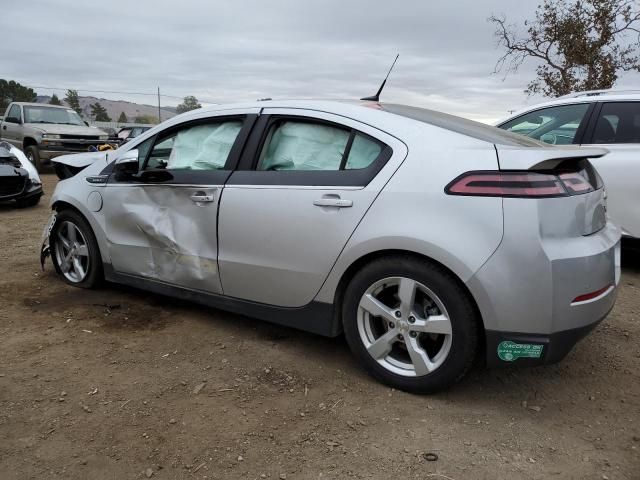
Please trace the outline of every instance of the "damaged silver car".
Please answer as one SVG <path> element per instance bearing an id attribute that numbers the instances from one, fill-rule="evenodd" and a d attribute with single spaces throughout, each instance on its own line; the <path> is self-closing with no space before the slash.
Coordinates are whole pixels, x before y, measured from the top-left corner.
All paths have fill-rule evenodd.
<path id="1" fill-rule="evenodd" d="M 455 383 L 483 355 L 488 365 L 534 365 L 559 361 L 613 308 L 619 277 L 619 228 L 607 221 L 604 185 L 588 160 L 606 155 L 604 148 L 554 147 L 474 122 L 418 108 L 374 102 L 287 101 L 203 108 L 177 116 L 113 151 L 58 157 L 55 161 L 67 166 L 68 178 L 60 181 L 52 197 L 53 215 L 45 230 L 42 260 L 50 253 L 56 270 L 68 284 L 95 288 L 103 279 L 172 296 L 328 336 L 344 334 L 356 358 L 376 378 L 398 388 L 416 392 L 434 392 Z"/>

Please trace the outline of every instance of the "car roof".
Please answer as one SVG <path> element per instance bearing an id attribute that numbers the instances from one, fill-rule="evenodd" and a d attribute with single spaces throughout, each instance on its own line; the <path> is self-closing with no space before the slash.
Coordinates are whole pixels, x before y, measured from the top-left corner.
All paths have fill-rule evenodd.
<path id="1" fill-rule="evenodd" d="M 238 109 L 250 109 L 279 108 L 312 110 L 340 115 L 358 120 L 379 127 L 390 124 L 388 115 L 392 115 L 396 118 L 401 117 L 406 121 L 416 121 L 428 124 L 483 141 L 495 144 L 518 146 L 526 146 L 541 145 L 537 141 L 478 122 L 432 110 L 404 105 L 370 101 L 354 100 L 333 100 L 294 99 L 290 100 L 270 100 L 231 104 L 224 104 L 207 106 L 173 117 L 168 121 L 177 123 L 188 119 L 200 117 L 204 114 Z"/>
<path id="2" fill-rule="evenodd" d="M 560 97 L 547 101 L 525 107 L 502 119 L 494 124 L 499 125 L 507 121 L 518 117 L 527 113 L 548 107 L 559 105 L 581 104 L 588 103 L 612 101 L 640 101 L 640 90 L 597 90 L 593 91 L 578 92 Z"/>

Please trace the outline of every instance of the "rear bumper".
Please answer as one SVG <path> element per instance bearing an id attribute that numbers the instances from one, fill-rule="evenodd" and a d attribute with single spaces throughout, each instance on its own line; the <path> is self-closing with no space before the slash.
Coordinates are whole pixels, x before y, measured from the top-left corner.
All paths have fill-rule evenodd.
<path id="1" fill-rule="evenodd" d="M 591 332 L 608 314 L 610 310 L 605 313 L 603 317 L 594 322 L 581 327 L 557 332 L 549 335 L 531 334 L 512 332 L 504 332 L 488 330 L 485 332 L 486 344 L 486 365 L 490 368 L 506 367 L 513 364 L 519 367 L 533 366 L 557 363 L 564 359 L 577 343 Z M 534 349 L 525 349 L 524 345 L 539 347 Z"/>
<path id="2" fill-rule="evenodd" d="M 608 315 L 615 303 L 620 276 L 620 230 L 609 222 L 603 229 L 591 235 L 572 238 L 542 238 L 538 235 L 527 235 L 503 240 L 503 244 L 467 284 L 477 303 L 485 326 L 487 365 L 492 366 L 505 365 L 533 365 L 557 362 L 566 356 L 576 343 Z M 594 292 L 599 293 L 592 298 L 581 297 Z"/>

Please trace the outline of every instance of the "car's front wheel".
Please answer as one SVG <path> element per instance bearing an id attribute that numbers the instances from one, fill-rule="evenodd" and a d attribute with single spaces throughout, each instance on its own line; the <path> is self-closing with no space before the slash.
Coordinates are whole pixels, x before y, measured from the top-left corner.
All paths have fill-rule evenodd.
<path id="1" fill-rule="evenodd" d="M 50 246 L 53 263 L 58 274 L 62 276 L 67 283 L 82 288 L 92 288 L 98 286 L 103 278 L 102 263 L 97 242 L 91 228 L 85 219 L 75 211 L 69 210 L 62 210 L 57 215 L 56 221 L 50 235 Z"/>
<path id="2" fill-rule="evenodd" d="M 382 258 L 367 265 L 354 275 L 345 293 L 342 312 L 345 335 L 354 354 L 374 377 L 393 387 L 416 393 L 431 393 L 447 388 L 462 378 L 472 366 L 478 346 L 478 324 L 475 308 L 467 293 L 450 272 L 435 264 L 412 256 L 399 255 Z"/>

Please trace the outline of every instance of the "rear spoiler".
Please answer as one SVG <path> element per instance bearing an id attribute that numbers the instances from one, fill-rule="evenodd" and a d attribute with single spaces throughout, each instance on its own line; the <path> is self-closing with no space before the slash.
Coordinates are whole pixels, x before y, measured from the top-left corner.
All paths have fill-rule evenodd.
<path id="1" fill-rule="evenodd" d="M 495 146 L 500 170 L 547 170 L 552 169 L 564 161 L 572 159 L 579 159 L 600 158 L 610 152 L 606 149 L 602 148 L 571 146 L 552 146 L 528 147 L 501 145 L 496 144 Z"/>

